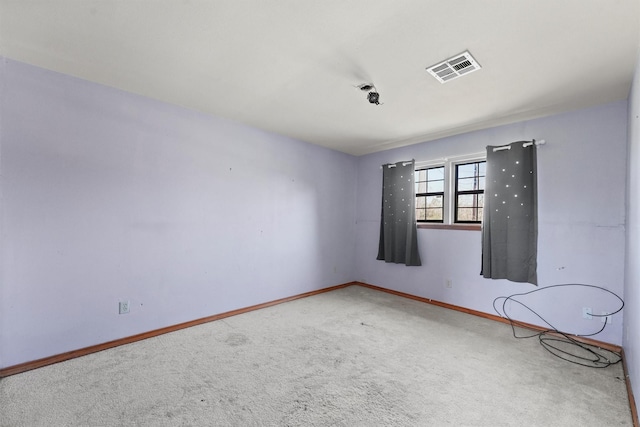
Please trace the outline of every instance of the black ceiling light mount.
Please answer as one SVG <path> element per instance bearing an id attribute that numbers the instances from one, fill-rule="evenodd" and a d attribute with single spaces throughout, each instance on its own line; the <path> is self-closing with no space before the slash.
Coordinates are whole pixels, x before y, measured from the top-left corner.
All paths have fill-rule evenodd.
<path id="1" fill-rule="evenodd" d="M 358 86 L 357 86 L 360 90 L 368 92 L 367 97 L 367 99 L 371 104 L 380 105 L 380 101 L 379 103 L 380 96 L 375 87 L 372 83 L 366 83 Z"/>

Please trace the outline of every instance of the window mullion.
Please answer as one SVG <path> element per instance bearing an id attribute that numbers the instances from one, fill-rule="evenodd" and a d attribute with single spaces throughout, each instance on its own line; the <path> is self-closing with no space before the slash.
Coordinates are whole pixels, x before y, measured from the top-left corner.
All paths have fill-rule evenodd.
<path id="1" fill-rule="evenodd" d="M 455 209 L 454 205 L 455 201 L 455 169 L 452 162 L 448 161 L 445 166 L 445 188 L 447 189 L 446 206 L 446 212 L 445 212 L 447 223 L 454 224 L 454 215 Z"/>

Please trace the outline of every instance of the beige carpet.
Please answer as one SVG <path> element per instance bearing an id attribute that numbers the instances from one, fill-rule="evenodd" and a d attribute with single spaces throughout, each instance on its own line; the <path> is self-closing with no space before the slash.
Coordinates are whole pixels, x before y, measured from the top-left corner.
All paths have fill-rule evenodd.
<path id="1" fill-rule="evenodd" d="M 240 315 L 17 375 L 0 380 L 0 426 L 594 426 L 632 426 L 632 422 L 621 364 L 604 369 L 583 368 L 554 358 L 534 340 L 514 340 L 507 325 L 353 285 L 343 289 Z"/>

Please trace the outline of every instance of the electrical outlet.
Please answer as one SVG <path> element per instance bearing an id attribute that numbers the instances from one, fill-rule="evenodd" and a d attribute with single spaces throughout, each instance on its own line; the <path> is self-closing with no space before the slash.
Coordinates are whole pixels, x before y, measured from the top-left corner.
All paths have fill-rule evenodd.
<path id="1" fill-rule="evenodd" d="M 583 318 L 586 319 L 590 320 L 593 318 L 592 315 L 592 309 L 589 307 L 583 307 L 582 314 Z"/>
<path id="2" fill-rule="evenodd" d="M 612 324 L 612 316 L 607 312 L 603 312 L 601 313 L 602 315 L 601 319 L 602 323 Z"/>
<path id="3" fill-rule="evenodd" d="M 445 284 L 446 288 L 452 288 L 452 280 L 450 279 L 446 279 Z"/>
<path id="4" fill-rule="evenodd" d="M 128 314 L 130 310 L 130 305 L 129 301 L 120 301 L 119 304 L 119 314 Z"/>

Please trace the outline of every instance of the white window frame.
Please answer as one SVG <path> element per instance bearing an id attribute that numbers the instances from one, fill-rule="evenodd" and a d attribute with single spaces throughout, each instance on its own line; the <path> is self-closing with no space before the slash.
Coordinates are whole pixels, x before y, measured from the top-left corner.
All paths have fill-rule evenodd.
<path id="1" fill-rule="evenodd" d="M 445 171 L 444 176 L 444 188 L 443 221 L 442 223 L 419 222 L 419 226 L 432 228 L 438 228 L 438 226 L 479 226 L 480 224 L 454 223 L 455 189 L 455 165 L 473 162 L 486 161 L 486 152 L 479 153 L 475 153 L 463 155 L 417 162 L 415 164 L 415 170 L 443 166 Z"/>

